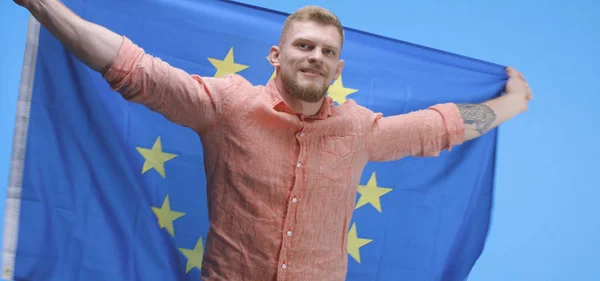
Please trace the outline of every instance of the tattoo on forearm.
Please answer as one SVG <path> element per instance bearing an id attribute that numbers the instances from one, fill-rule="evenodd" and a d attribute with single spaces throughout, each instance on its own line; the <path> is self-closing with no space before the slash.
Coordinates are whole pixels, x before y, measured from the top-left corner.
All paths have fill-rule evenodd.
<path id="1" fill-rule="evenodd" d="M 489 128 L 496 118 L 496 114 L 494 112 L 489 106 L 482 104 L 457 104 L 458 107 L 461 114 L 466 125 L 471 125 L 481 134 L 485 133 Z"/>

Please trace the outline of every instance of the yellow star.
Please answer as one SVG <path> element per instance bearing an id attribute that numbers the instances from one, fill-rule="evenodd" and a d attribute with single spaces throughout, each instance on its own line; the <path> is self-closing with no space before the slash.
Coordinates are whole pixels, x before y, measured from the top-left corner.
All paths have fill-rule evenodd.
<path id="1" fill-rule="evenodd" d="M 161 228 L 166 228 L 169 233 L 174 237 L 175 236 L 174 232 L 173 221 L 185 215 L 186 214 L 182 212 L 172 211 L 170 207 L 170 202 L 168 194 L 163 202 L 162 207 L 158 208 L 153 206 L 152 209 L 158 220 L 159 224 Z"/>
<path id="2" fill-rule="evenodd" d="M 276 70 L 277 69 L 273 70 L 273 72 L 270 77 L 269 80 L 270 81 L 276 77 Z M 266 57 L 268 61 L 269 59 L 268 55 L 267 57 Z"/>
<path id="3" fill-rule="evenodd" d="M 234 58 L 233 47 L 232 47 L 227 54 L 224 60 L 220 60 L 212 58 L 207 58 L 211 63 L 217 70 L 214 77 L 222 77 L 228 74 L 234 74 L 249 67 L 246 65 L 238 64 L 234 62 Z"/>
<path id="4" fill-rule="evenodd" d="M 359 249 L 363 246 L 373 241 L 373 240 L 370 239 L 358 238 L 356 226 L 356 223 L 354 223 L 351 228 L 348 234 L 348 253 L 359 263 L 361 262 L 360 257 L 360 253 Z"/>
<path id="5" fill-rule="evenodd" d="M 343 87 L 342 76 L 341 74 L 338 79 L 329 87 L 328 92 L 329 96 L 336 102 L 339 104 L 343 104 L 346 100 L 346 98 L 348 95 L 358 91 L 359 90 L 348 88 Z"/>
<path id="6" fill-rule="evenodd" d="M 202 237 L 200 237 L 194 249 L 190 249 L 180 248 L 178 249 L 187 257 L 188 261 L 186 265 L 186 274 L 192 269 L 195 267 L 201 270 L 201 268 L 203 257 L 203 250 L 204 252 L 203 246 Z"/>
<path id="7" fill-rule="evenodd" d="M 384 195 L 392 190 L 391 188 L 382 188 L 377 186 L 376 176 L 375 172 L 373 172 L 366 186 L 362 185 L 358 186 L 358 192 L 360 193 L 360 197 L 355 209 L 357 209 L 369 203 L 377 210 L 381 213 L 382 212 L 381 208 L 380 197 Z"/>
<path id="8" fill-rule="evenodd" d="M 151 149 L 136 147 L 138 151 L 145 159 L 144 166 L 143 164 L 142 174 L 153 168 L 164 178 L 166 177 L 165 173 L 164 164 L 165 162 L 177 157 L 177 155 L 168 153 L 162 153 L 162 146 L 160 136 L 159 136 Z"/>

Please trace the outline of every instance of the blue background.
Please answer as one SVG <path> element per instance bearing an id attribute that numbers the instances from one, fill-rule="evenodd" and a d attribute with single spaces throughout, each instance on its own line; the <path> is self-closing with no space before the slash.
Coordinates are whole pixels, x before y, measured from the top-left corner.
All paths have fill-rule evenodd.
<path id="1" fill-rule="evenodd" d="M 523 280 L 598 280 L 600 273 L 600 203 L 600 185 L 594 177 L 598 171 L 600 156 L 599 111 L 595 110 L 600 101 L 600 85 L 593 82 L 600 76 L 600 38 L 598 29 L 600 25 L 600 3 L 591 1 L 538 1 L 518 2 L 514 0 L 481 3 L 463 0 L 427 0 L 410 2 L 385 0 L 351 1 L 252 0 L 242 2 L 288 12 L 308 4 L 325 6 L 337 14 L 346 26 L 500 64 L 515 66 L 524 73 L 536 95 L 528 112 L 505 124 L 500 128 L 495 198 L 491 228 L 486 248 L 468 281 Z M 9 1 L 1 1 L 0 6 L 0 109 L 0 199 L 4 197 L 8 175 L 17 96 L 24 51 L 28 12 Z M 4 201 L 0 205 L 0 215 L 4 215 Z"/>

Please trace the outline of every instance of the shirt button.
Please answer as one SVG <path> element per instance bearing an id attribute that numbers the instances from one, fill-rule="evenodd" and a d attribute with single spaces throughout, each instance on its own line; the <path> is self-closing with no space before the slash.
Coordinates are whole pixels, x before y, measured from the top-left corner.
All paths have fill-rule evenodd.
<path id="1" fill-rule="evenodd" d="M 287 233 L 287 236 L 291 236 L 292 234 L 291 230 L 290 232 L 289 230 Z"/>
<path id="2" fill-rule="evenodd" d="M 282 264 L 282 268 L 285 269 L 286 269 L 287 265 L 286 264 Z"/>
<path id="3" fill-rule="evenodd" d="M 297 203 L 298 199 L 297 198 L 293 198 L 292 201 L 292 203 Z"/>
<path id="4" fill-rule="evenodd" d="M 301 162 L 298 162 L 296 166 L 299 168 L 302 166 Z"/>

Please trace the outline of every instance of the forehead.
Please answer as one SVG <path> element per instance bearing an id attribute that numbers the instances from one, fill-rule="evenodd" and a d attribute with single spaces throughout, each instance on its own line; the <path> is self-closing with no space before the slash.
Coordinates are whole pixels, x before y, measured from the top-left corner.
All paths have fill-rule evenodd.
<path id="1" fill-rule="evenodd" d="M 312 21 L 299 21 L 291 24 L 289 30 L 286 35 L 290 44 L 298 40 L 309 40 L 313 42 L 334 47 L 339 49 L 341 46 L 341 37 L 336 27 L 332 25 L 325 25 Z"/>

